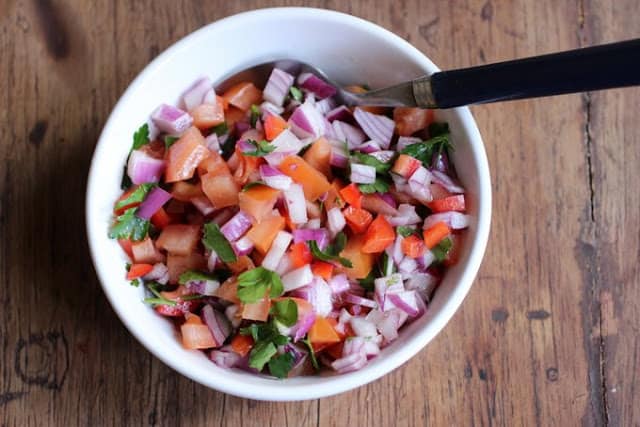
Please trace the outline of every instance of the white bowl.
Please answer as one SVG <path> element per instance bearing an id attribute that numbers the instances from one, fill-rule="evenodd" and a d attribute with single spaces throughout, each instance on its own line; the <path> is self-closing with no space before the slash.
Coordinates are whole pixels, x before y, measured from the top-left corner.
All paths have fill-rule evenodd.
<path id="1" fill-rule="evenodd" d="M 108 299 L 130 332 L 159 359 L 182 374 L 206 386 L 234 395 L 253 399 L 277 401 L 313 399 L 340 393 L 373 381 L 400 366 L 430 342 L 452 317 L 469 291 L 483 257 L 489 233 L 491 208 L 491 189 L 487 157 L 475 122 L 467 107 L 438 112 L 438 117 L 450 123 L 455 149 L 452 157 L 467 194 L 468 211 L 474 219 L 468 231 L 460 262 L 448 271 L 431 304 L 426 315 L 402 330 L 399 338 L 361 370 L 343 375 L 301 377 L 279 380 L 235 370 L 224 370 L 208 360 L 203 352 L 184 350 L 172 324 L 141 302 L 143 290 L 128 285 L 124 278 L 125 257 L 117 242 L 107 237 L 114 202 L 120 193 L 119 185 L 123 166 L 131 144 L 133 132 L 146 121 L 155 107 L 162 102 L 176 103 L 187 86 L 202 75 L 207 75 L 215 81 L 253 65 L 274 59 L 291 58 L 314 64 L 336 80 L 344 84 L 367 83 L 374 88 L 395 83 L 439 70 L 430 60 L 403 39 L 372 23 L 346 14 L 310 8 L 275 8 L 246 12 L 213 23 L 187 36 L 169 48 L 144 69 L 128 88 L 115 107 L 103 130 L 95 150 L 88 181 L 86 204 L 86 216 L 89 244 L 97 273 Z"/>

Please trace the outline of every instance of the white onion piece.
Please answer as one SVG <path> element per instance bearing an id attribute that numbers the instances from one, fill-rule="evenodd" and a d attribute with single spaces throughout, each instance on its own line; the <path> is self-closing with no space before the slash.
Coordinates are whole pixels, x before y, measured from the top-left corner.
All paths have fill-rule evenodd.
<path id="1" fill-rule="evenodd" d="M 274 115 L 278 116 L 284 112 L 284 108 L 267 101 L 264 101 L 261 105 L 260 103 L 261 116 L 262 120 L 265 120 L 268 115 Z"/>
<path id="2" fill-rule="evenodd" d="M 359 316 L 355 316 L 350 319 L 350 324 L 352 329 L 357 336 L 364 337 L 373 337 L 377 335 L 376 325 L 372 322 L 364 317 Z"/>
<path id="3" fill-rule="evenodd" d="M 403 311 L 409 315 L 409 316 L 414 317 L 418 315 L 420 310 L 419 310 L 415 291 L 404 291 L 402 292 L 389 294 L 388 297 L 393 304 L 399 309 Z"/>
<path id="4" fill-rule="evenodd" d="M 261 178 L 265 183 L 269 187 L 280 190 L 287 190 L 291 185 L 293 181 L 290 177 L 284 174 L 279 170 L 269 165 L 261 165 L 259 169 L 260 174 Z"/>
<path id="5" fill-rule="evenodd" d="M 316 139 L 325 134 L 325 117 L 315 108 L 313 104 L 309 102 L 306 102 L 295 109 L 288 122 L 291 127 L 291 131 L 299 138 L 311 138 Z"/>
<path id="6" fill-rule="evenodd" d="M 338 207 L 333 207 L 327 212 L 327 216 L 328 228 L 332 237 L 335 237 L 339 232 L 343 230 L 346 224 L 346 221 L 342 212 Z"/>
<path id="7" fill-rule="evenodd" d="M 142 277 L 143 280 L 152 280 L 164 285 L 167 283 L 169 278 L 167 266 L 163 263 L 156 263 L 151 271 Z"/>
<path id="8" fill-rule="evenodd" d="M 354 149 L 360 146 L 366 139 L 366 135 L 359 129 L 347 123 L 338 120 L 332 121 L 332 126 L 334 130 L 336 139 L 343 142 L 347 143 L 349 149 Z"/>
<path id="9" fill-rule="evenodd" d="M 408 204 L 400 204 L 397 209 L 398 213 L 395 216 L 387 218 L 390 224 L 394 226 L 397 226 L 404 225 L 402 226 L 418 224 L 422 220 L 415 210 L 415 206 Z"/>
<path id="10" fill-rule="evenodd" d="M 427 229 L 439 222 L 444 222 L 451 228 L 455 230 L 467 228 L 470 224 L 471 220 L 471 216 L 457 212 L 450 211 L 452 212 L 446 212 L 433 214 L 427 217 L 424 222 L 423 229 Z"/>
<path id="11" fill-rule="evenodd" d="M 262 262 L 262 267 L 271 270 L 275 270 L 279 264 L 280 260 L 284 255 L 292 239 L 292 235 L 290 233 L 283 231 L 279 231 L 270 248 Z"/>
<path id="12" fill-rule="evenodd" d="M 396 151 L 399 152 L 401 151 L 409 145 L 419 143 L 423 140 L 417 137 L 412 137 L 400 136 L 398 139 L 396 147 Z"/>
<path id="13" fill-rule="evenodd" d="M 374 114 L 357 107 L 354 111 L 354 116 L 357 122 L 366 134 L 373 140 L 377 141 L 382 147 L 386 149 L 389 147 L 395 127 L 395 122 L 391 119 L 385 116 Z"/>
<path id="14" fill-rule="evenodd" d="M 427 273 L 416 273 L 409 278 L 405 284 L 405 289 L 415 291 L 424 301 L 428 301 L 436 286 L 438 282 L 437 278 L 431 274 Z"/>
<path id="15" fill-rule="evenodd" d="M 235 328 L 239 327 L 242 321 L 241 317 L 236 315 L 238 314 L 239 306 L 235 304 L 232 304 L 225 309 L 225 315 L 232 325 Z"/>
<path id="16" fill-rule="evenodd" d="M 313 281 L 314 277 L 310 267 L 311 266 L 307 264 L 290 272 L 286 274 L 282 277 L 282 281 L 285 293 L 308 285 Z"/>
<path id="17" fill-rule="evenodd" d="M 272 103 L 277 106 L 282 106 L 288 92 L 294 81 L 294 77 L 288 73 L 278 68 L 274 68 L 263 91 L 263 98 L 267 101 Z"/>
<path id="18" fill-rule="evenodd" d="M 427 169 L 420 165 L 409 178 L 408 182 L 411 195 L 417 199 L 422 202 L 429 202 L 433 200 L 433 197 L 430 190 L 429 186 L 431 182 L 432 175 Z"/>
<path id="19" fill-rule="evenodd" d="M 163 132 L 174 135 L 179 135 L 188 129 L 193 124 L 193 118 L 186 112 L 167 104 L 162 104 L 152 113 L 151 118 L 156 127 Z"/>
<path id="20" fill-rule="evenodd" d="M 442 185 L 448 192 L 456 194 L 460 194 L 465 192 L 463 188 L 455 183 L 452 178 L 445 174 L 439 171 L 435 170 L 431 172 L 433 176 L 432 180 L 436 183 Z"/>
<path id="21" fill-rule="evenodd" d="M 213 90 L 213 82 L 207 77 L 203 77 L 199 79 L 183 94 L 182 99 L 184 105 L 187 111 L 189 111 L 202 104 L 208 92 Z M 215 92 L 213 92 L 214 100 L 215 103 Z"/>
<path id="22" fill-rule="evenodd" d="M 127 174 L 133 183 L 136 184 L 159 182 L 165 169 L 165 161 L 162 159 L 157 159 L 150 156 L 145 152 L 140 150 L 133 150 L 130 155 L 127 166 Z"/>
<path id="23" fill-rule="evenodd" d="M 288 189 L 283 192 L 288 213 L 293 224 L 305 224 L 308 220 L 306 208 L 306 200 L 304 196 L 303 188 L 300 184 L 294 183 Z"/>
<path id="24" fill-rule="evenodd" d="M 375 167 L 367 165 L 357 164 L 353 163 L 351 166 L 351 171 L 350 178 L 351 182 L 363 184 L 371 184 L 375 182 L 376 176 L 376 171 Z"/>
<path id="25" fill-rule="evenodd" d="M 326 98 L 316 102 L 315 105 L 316 108 L 321 114 L 326 115 L 333 109 L 336 107 L 335 99 L 331 98 Z"/>
<path id="26" fill-rule="evenodd" d="M 244 236 L 235 242 L 232 243 L 232 247 L 237 256 L 242 256 L 250 254 L 254 247 L 254 243 L 248 236 Z"/>
<path id="27" fill-rule="evenodd" d="M 215 152 L 219 152 L 220 148 L 220 142 L 216 133 L 212 133 L 206 137 L 205 140 L 205 144 L 210 151 Z"/>
<path id="28" fill-rule="evenodd" d="M 284 256 L 280 261 L 277 266 L 275 270 L 275 271 L 278 275 L 282 276 L 289 272 L 293 270 L 293 264 L 290 257 L 288 256 Z"/>

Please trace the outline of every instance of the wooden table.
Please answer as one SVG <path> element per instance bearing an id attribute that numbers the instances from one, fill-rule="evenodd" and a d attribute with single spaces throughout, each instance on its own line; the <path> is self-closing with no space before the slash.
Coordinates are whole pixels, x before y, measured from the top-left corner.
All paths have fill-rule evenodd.
<path id="1" fill-rule="evenodd" d="M 0 0 L 0 349 L 0 425 L 268 425 L 278 426 L 355 425 L 362 426 L 447 425 L 638 425 L 640 421 L 640 224 L 640 89 L 628 89 L 473 107 L 492 166 L 494 213 L 489 247 L 475 286 L 449 325 L 429 346 L 405 366 L 368 386 L 331 398 L 300 403 L 264 403 L 235 398 L 205 388 L 180 376 L 156 360 L 129 335 L 104 298 L 89 259 L 84 229 L 85 180 L 94 145 L 110 110 L 131 80 L 152 58 L 182 36 L 212 21 L 243 10 L 278 4 L 270 1 L 22 1 Z M 378 23 L 410 41 L 443 68 L 461 67 L 640 36 L 638 0 L 598 1 L 359 1 L 308 1 L 305 5 L 338 9 Z"/>

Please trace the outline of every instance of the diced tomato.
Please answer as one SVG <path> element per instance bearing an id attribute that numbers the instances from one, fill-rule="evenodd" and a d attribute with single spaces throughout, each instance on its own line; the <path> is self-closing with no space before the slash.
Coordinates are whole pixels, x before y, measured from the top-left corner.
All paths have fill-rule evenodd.
<path id="1" fill-rule="evenodd" d="M 334 359 L 338 359 L 342 357 L 344 342 L 339 342 L 326 348 L 326 353 Z"/>
<path id="2" fill-rule="evenodd" d="M 243 357 L 249 353 L 253 346 L 254 342 L 251 336 L 238 334 L 231 340 L 231 347 L 233 351 Z"/>
<path id="3" fill-rule="evenodd" d="M 303 159 L 311 166 L 325 175 L 330 180 L 332 175 L 330 162 L 331 154 L 331 146 L 325 138 L 320 138 L 312 143 L 303 156 Z"/>
<path id="4" fill-rule="evenodd" d="M 241 303 L 237 296 L 237 287 L 238 285 L 237 278 L 231 277 L 222 283 L 215 293 L 216 296 L 223 300 L 231 302 L 235 304 Z"/>
<path id="5" fill-rule="evenodd" d="M 193 125 L 201 130 L 205 130 L 220 124 L 225 121 L 223 104 L 220 97 L 215 104 L 203 104 L 199 105 L 189 112 L 193 119 Z"/>
<path id="6" fill-rule="evenodd" d="M 453 234 L 448 237 L 452 240 L 452 245 L 444 261 L 444 265 L 448 267 L 457 264 L 461 255 L 463 245 L 464 235 L 458 234 Z"/>
<path id="7" fill-rule="evenodd" d="M 403 239 L 401 245 L 402 253 L 411 258 L 417 258 L 421 256 L 425 253 L 426 249 L 425 243 L 416 235 L 412 235 Z"/>
<path id="8" fill-rule="evenodd" d="M 328 319 L 320 316 L 317 316 L 315 321 L 308 333 L 309 341 L 313 344 L 325 344 L 336 343 L 340 342 L 340 338 L 333 326 Z"/>
<path id="9" fill-rule="evenodd" d="M 319 276 L 326 280 L 330 280 L 332 276 L 334 268 L 334 265 L 326 262 L 320 261 L 314 261 L 311 265 L 312 273 L 313 271 L 314 276 Z"/>
<path id="10" fill-rule="evenodd" d="M 423 232 L 424 241 L 427 248 L 431 249 L 443 240 L 443 239 L 451 234 L 451 230 L 448 225 L 444 222 L 438 222 Z"/>
<path id="11" fill-rule="evenodd" d="M 312 255 L 308 246 L 305 242 L 297 242 L 299 243 L 292 244 L 290 249 L 289 256 L 294 267 L 298 268 L 311 263 L 312 259 L 313 261 Z"/>
<path id="12" fill-rule="evenodd" d="M 129 258 L 133 259 L 132 245 L 132 241 L 127 239 L 119 239 L 118 242 L 121 247 L 129 257 Z"/>
<path id="13" fill-rule="evenodd" d="M 362 252 L 362 248 L 364 241 L 364 235 L 357 235 L 348 239 L 346 246 L 340 255 L 352 262 L 352 268 L 340 267 L 347 275 L 351 279 L 361 279 L 367 277 L 373 266 L 375 255 Z"/>
<path id="14" fill-rule="evenodd" d="M 137 263 L 144 263 L 153 264 L 164 261 L 164 256 L 159 252 L 151 238 L 147 237 L 143 240 L 138 242 L 133 242 L 131 245 L 132 256 L 133 260 Z"/>
<path id="15" fill-rule="evenodd" d="M 206 258 L 199 253 L 193 252 L 186 256 L 173 254 L 169 253 L 167 256 L 167 265 L 169 276 L 169 283 L 175 284 L 178 283 L 179 276 L 186 271 L 191 270 L 202 270 L 206 268 L 207 262 Z"/>
<path id="16" fill-rule="evenodd" d="M 246 117 L 245 111 L 240 109 L 233 106 L 229 106 L 229 108 L 225 110 L 225 121 L 229 129 L 233 129 L 237 122 L 242 122 Z"/>
<path id="17" fill-rule="evenodd" d="M 264 128 L 266 139 L 270 141 L 274 140 L 281 132 L 288 128 L 287 122 L 281 117 L 279 115 L 269 114 L 264 121 Z"/>
<path id="18" fill-rule="evenodd" d="M 165 179 L 166 183 L 190 179 L 193 177 L 195 170 L 199 163 L 209 155 L 209 151 L 205 145 L 205 139 L 197 128 L 191 126 L 169 149 Z"/>
<path id="19" fill-rule="evenodd" d="M 185 301 L 178 298 L 175 305 L 162 304 L 154 306 L 154 310 L 158 313 L 164 316 L 171 317 L 180 317 L 184 316 L 189 313 L 197 310 L 202 303 L 201 301 L 195 300 L 189 300 Z M 194 321 L 190 322 L 194 324 Z"/>
<path id="20" fill-rule="evenodd" d="M 278 232 L 284 229 L 285 219 L 281 216 L 275 216 L 263 219 L 260 223 L 256 224 L 248 231 L 247 236 L 254 244 L 255 249 L 262 254 L 266 254 L 270 247 Z"/>
<path id="21" fill-rule="evenodd" d="M 375 220 L 373 220 L 369 226 L 365 235 L 365 240 L 362 249 L 363 252 L 368 253 L 378 253 L 383 251 L 395 241 L 395 231 L 385 218 L 383 215 L 378 215 Z"/>
<path id="22" fill-rule="evenodd" d="M 182 341 L 183 345 L 186 349 L 204 349 L 216 347 L 220 346 L 215 340 L 207 325 L 201 324 L 184 323 L 181 326 Z"/>
<path id="23" fill-rule="evenodd" d="M 324 207 L 325 211 L 328 211 L 335 207 L 342 209 L 345 205 L 345 203 L 340 196 L 339 192 L 343 186 L 339 179 L 334 179 L 328 191 L 327 191 L 324 203 Z"/>
<path id="24" fill-rule="evenodd" d="M 243 256 L 237 257 L 236 261 L 231 262 L 227 262 L 226 264 L 233 274 L 239 274 L 247 270 L 251 270 L 251 269 L 255 268 L 255 265 L 250 257 L 245 255 Z"/>
<path id="25" fill-rule="evenodd" d="M 215 208 L 218 209 L 238 204 L 238 195 L 240 190 L 239 186 L 230 174 L 218 174 L 215 172 L 209 172 L 201 177 L 202 190 Z"/>
<path id="26" fill-rule="evenodd" d="M 183 181 L 179 181 L 174 183 L 171 190 L 171 196 L 175 199 L 184 202 L 189 202 L 195 198 L 201 197 L 204 195 L 200 186 L 198 185 Z"/>
<path id="27" fill-rule="evenodd" d="M 225 161 L 219 153 L 215 151 L 210 150 L 209 155 L 206 159 L 201 162 L 198 167 L 198 172 L 199 176 L 206 175 L 204 174 L 211 172 L 215 174 L 231 174 L 229 167 Z"/>
<path id="28" fill-rule="evenodd" d="M 426 204 L 434 213 L 450 211 L 465 212 L 465 198 L 463 194 L 459 194 L 440 199 L 435 199 Z"/>
<path id="29" fill-rule="evenodd" d="M 433 184 L 430 184 L 430 190 L 434 200 L 437 200 L 444 199 L 453 195 L 455 194 L 448 192 L 443 186 L 435 183 L 431 183 Z"/>
<path id="30" fill-rule="evenodd" d="M 240 209 L 249 214 L 258 222 L 262 221 L 265 218 L 270 217 L 276 202 L 280 193 L 280 191 L 264 185 L 257 185 L 239 193 L 239 203 Z"/>
<path id="31" fill-rule="evenodd" d="M 244 304 L 242 308 L 242 318 L 244 319 L 260 321 L 266 321 L 268 318 L 271 305 L 270 299 L 267 297 L 265 297 L 260 300 L 254 303 Z"/>
<path id="32" fill-rule="evenodd" d="M 343 214 L 348 225 L 354 233 L 358 234 L 366 231 L 372 221 L 372 214 L 365 210 L 357 208 L 353 206 L 350 206 L 343 210 Z"/>
<path id="33" fill-rule="evenodd" d="M 133 264 L 131 265 L 127 274 L 127 280 L 131 280 L 136 279 L 145 275 L 153 269 L 153 265 L 140 263 L 138 264 Z"/>
<path id="34" fill-rule="evenodd" d="M 243 186 L 249 182 L 254 181 L 254 182 L 259 179 L 258 169 L 260 164 L 264 162 L 262 158 L 259 157 L 247 156 L 242 155 L 238 150 L 238 158 L 240 162 L 237 168 L 234 173 L 234 178 L 239 185 Z"/>
<path id="35" fill-rule="evenodd" d="M 150 220 L 153 225 L 157 228 L 161 230 L 165 228 L 165 227 L 171 223 L 171 219 L 162 206 L 158 211 L 151 216 Z"/>
<path id="36" fill-rule="evenodd" d="M 421 162 L 418 160 L 408 155 L 404 154 L 400 154 L 396 160 L 391 171 L 392 172 L 407 179 L 421 166 Z"/>
<path id="37" fill-rule="evenodd" d="M 258 104 L 262 97 L 262 92 L 256 88 L 254 84 L 249 82 L 241 82 L 228 89 L 222 96 L 228 104 L 238 108 L 244 111 L 248 110 L 252 104 Z"/>
<path id="38" fill-rule="evenodd" d="M 314 168 L 301 157 L 293 155 L 285 158 L 279 166 L 280 170 L 302 186 L 306 199 L 313 202 L 330 189 L 331 185 L 323 173 Z"/>
<path id="39" fill-rule="evenodd" d="M 186 256 L 195 250 L 197 244 L 201 237 L 201 228 L 199 225 L 177 224 L 171 224 L 164 229 L 156 241 L 156 245 L 159 249 L 163 249 L 172 254 Z"/>
<path id="40" fill-rule="evenodd" d="M 420 130 L 425 129 L 433 120 L 434 113 L 433 110 L 407 107 L 398 107 L 394 109 L 393 116 L 396 126 L 397 131 L 400 136 L 409 136 Z"/>
<path id="41" fill-rule="evenodd" d="M 339 194 L 345 202 L 349 204 L 358 209 L 362 207 L 362 200 L 363 196 L 356 183 L 352 183 L 339 191 Z"/>

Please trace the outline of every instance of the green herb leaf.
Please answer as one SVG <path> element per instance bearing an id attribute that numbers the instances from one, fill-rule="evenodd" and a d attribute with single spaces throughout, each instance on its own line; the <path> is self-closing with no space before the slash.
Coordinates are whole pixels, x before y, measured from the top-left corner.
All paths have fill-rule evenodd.
<path id="1" fill-rule="evenodd" d="M 254 181 L 248 183 L 243 187 L 241 191 L 244 192 L 252 188 L 258 186 L 262 186 L 267 184 L 262 181 Z"/>
<path id="2" fill-rule="evenodd" d="M 361 279 L 358 279 L 358 281 L 359 285 L 367 291 L 374 291 L 374 281 L 376 278 L 375 269 L 372 269 L 365 278 Z"/>
<path id="3" fill-rule="evenodd" d="M 252 104 L 250 108 L 250 123 L 252 128 L 255 128 L 258 120 L 260 117 L 261 113 L 260 109 L 257 105 L 253 104 Z"/>
<path id="4" fill-rule="evenodd" d="M 451 148 L 449 133 L 444 133 L 433 137 L 426 141 L 408 145 L 400 153 L 409 155 L 421 161 L 426 166 L 430 166 L 434 153 L 441 153 Z"/>
<path id="5" fill-rule="evenodd" d="M 388 162 L 382 162 L 375 157 L 368 154 L 362 153 L 356 151 L 352 153 L 352 160 L 358 163 L 374 167 L 377 173 L 384 174 L 388 172 L 391 168 L 393 163 L 393 158 Z"/>
<path id="6" fill-rule="evenodd" d="M 382 277 L 387 276 L 396 272 L 396 268 L 395 265 L 392 260 L 385 251 L 380 258 L 380 269 L 381 275 Z"/>
<path id="7" fill-rule="evenodd" d="M 258 157 L 262 157 L 274 151 L 276 147 L 265 140 L 257 141 L 249 139 L 247 142 L 257 148 L 253 151 L 246 152 L 242 153 L 246 156 Z"/>
<path id="8" fill-rule="evenodd" d="M 281 379 L 286 378 L 293 366 L 295 361 L 294 357 L 288 352 L 283 354 L 275 356 L 269 360 L 268 365 L 270 373 L 274 376 Z"/>
<path id="9" fill-rule="evenodd" d="M 216 134 L 217 136 L 221 136 L 227 133 L 228 133 L 229 129 L 227 124 L 228 123 L 224 122 L 211 128 L 211 132 Z"/>
<path id="10" fill-rule="evenodd" d="M 297 305 L 292 299 L 289 298 L 275 302 L 271 308 L 271 312 L 275 318 L 277 320 L 285 326 L 289 327 L 294 325 L 298 319 L 298 310 Z"/>
<path id="11" fill-rule="evenodd" d="M 120 186 L 122 190 L 128 190 L 133 184 L 128 174 L 127 167 L 126 163 L 123 167 L 123 173 Z M 128 162 L 128 158 L 126 162 L 127 164 Z"/>
<path id="12" fill-rule="evenodd" d="M 147 123 L 145 123 L 134 133 L 133 137 L 133 141 L 132 150 L 136 150 L 149 143 L 150 142 L 149 137 L 149 127 Z"/>
<path id="13" fill-rule="evenodd" d="M 162 296 L 158 290 L 160 284 L 154 281 L 147 282 L 147 288 L 156 298 L 146 298 L 142 301 L 154 305 L 161 305 L 176 306 L 176 302 L 168 299 Z"/>
<path id="14" fill-rule="evenodd" d="M 113 239 L 129 239 L 135 241 L 141 241 L 147 236 L 150 224 L 149 220 L 147 220 L 140 218 L 135 215 L 137 208 L 130 208 L 121 215 L 117 217 L 115 222 L 109 232 L 109 237 Z"/>
<path id="15" fill-rule="evenodd" d="M 431 250 L 435 257 L 438 262 L 441 262 L 445 260 L 447 256 L 453 245 L 452 240 L 448 237 L 443 239 L 440 243 L 433 248 Z"/>
<path id="16" fill-rule="evenodd" d="M 217 276 L 199 271 L 193 270 L 188 270 L 180 275 L 178 283 L 181 285 L 183 285 L 191 281 L 212 281 L 217 280 Z"/>
<path id="17" fill-rule="evenodd" d="M 434 122 L 429 125 L 428 129 L 429 135 L 432 138 L 436 136 L 450 133 L 449 132 L 449 128 L 448 123 L 444 122 Z"/>
<path id="18" fill-rule="evenodd" d="M 409 226 L 398 226 L 396 229 L 397 233 L 403 237 L 408 237 L 414 234 L 416 234 L 417 230 L 415 227 Z"/>
<path id="19" fill-rule="evenodd" d="M 271 342 L 262 341 L 256 343 L 252 349 L 250 353 L 249 362 L 249 366 L 260 371 L 264 368 L 264 366 L 277 352 L 276 346 Z"/>
<path id="20" fill-rule="evenodd" d="M 301 90 L 298 88 L 294 86 L 291 86 L 291 87 L 289 90 L 291 97 L 295 100 L 299 102 L 301 102 L 303 98 L 303 94 Z"/>
<path id="21" fill-rule="evenodd" d="M 315 370 L 318 371 L 319 369 L 319 365 L 313 347 L 310 342 L 308 335 L 306 339 L 301 340 L 306 346 L 308 350 L 308 354 L 310 355 L 312 364 Z"/>
<path id="22" fill-rule="evenodd" d="M 320 250 L 320 249 L 315 241 L 308 241 L 309 248 L 313 256 L 318 259 L 324 261 L 337 261 L 344 266 L 350 268 L 353 266 L 351 261 L 339 255 L 346 245 L 346 235 L 342 232 L 337 235 L 333 244 L 328 246 L 324 251 Z"/>
<path id="23" fill-rule="evenodd" d="M 130 284 L 131 286 L 138 287 L 140 285 L 140 281 L 137 277 L 136 279 L 131 280 Z"/>
<path id="24" fill-rule="evenodd" d="M 382 177 L 377 176 L 373 184 L 359 184 L 358 187 L 362 194 L 382 193 L 385 193 L 389 191 L 390 183 Z"/>
<path id="25" fill-rule="evenodd" d="M 179 140 L 179 137 L 167 135 L 165 136 L 164 137 L 165 149 L 168 150 L 175 142 Z"/>
<path id="26" fill-rule="evenodd" d="M 238 286 L 237 297 L 244 303 L 254 303 L 265 297 L 268 290 L 271 298 L 279 296 L 284 292 L 283 284 L 278 274 L 263 267 L 258 267 L 251 270 L 246 271 L 238 276 Z"/>
<path id="27" fill-rule="evenodd" d="M 124 199 L 117 202 L 114 209 L 120 209 L 126 206 L 136 203 L 141 203 L 146 197 L 150 190 L 157 185 L 153 183 L 146 183 L 138 186 L 129 196 Z"/>
<path id="28" fill-rule="evenodd" d="M 222 261 L 226 263 L 235 262 L 237 258 L 233 249 L 228 241 L 221 231 L 219 226 L 215 222 L 211 222 L 204 225 L 204 235 L 202 239 L 203 245 L 210 251 L 215 251 Z"/>

